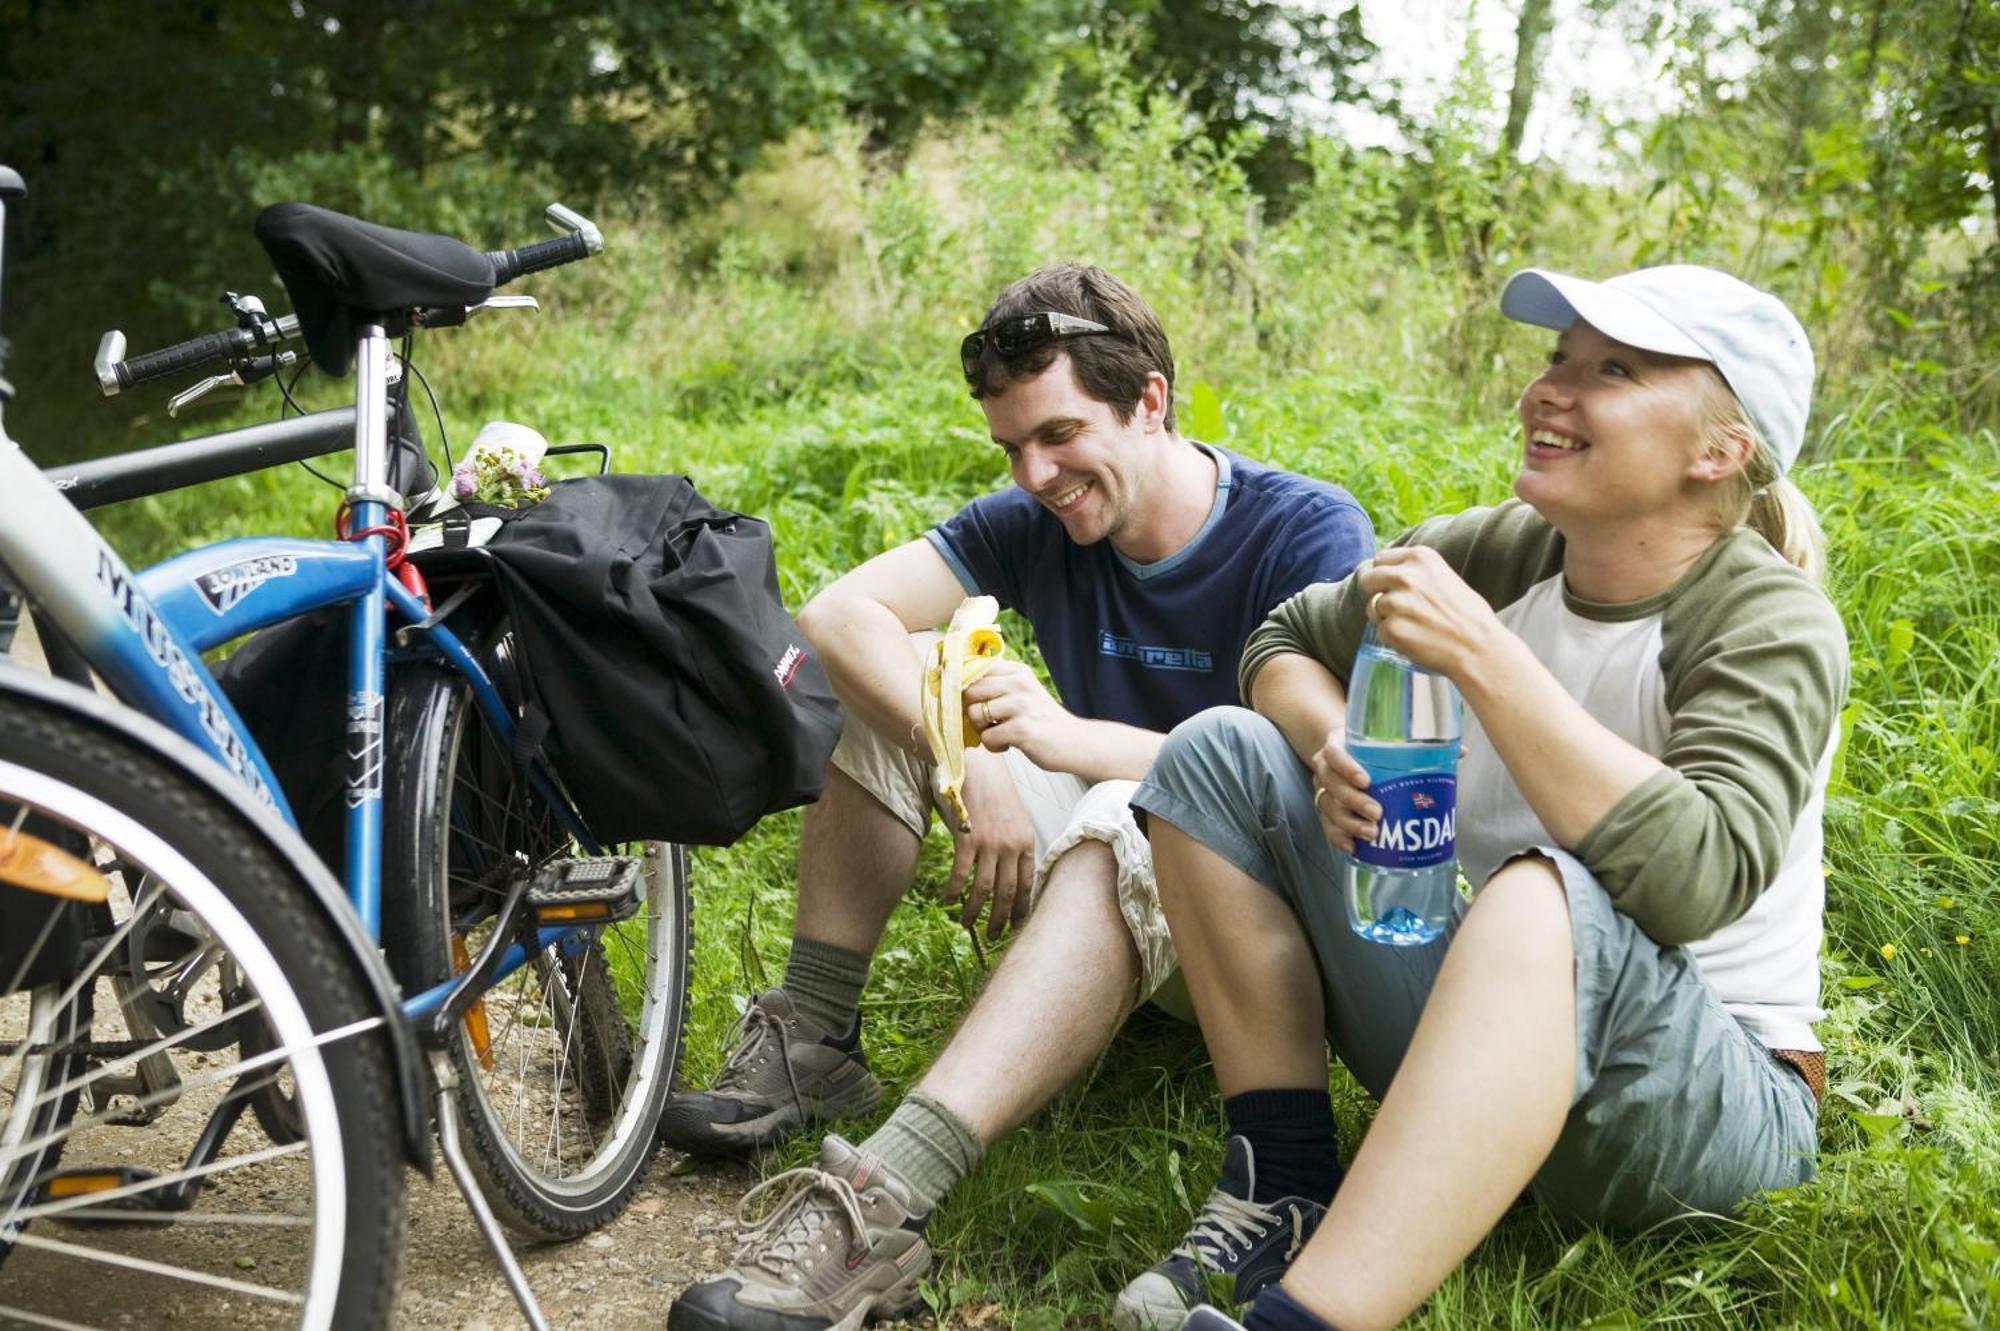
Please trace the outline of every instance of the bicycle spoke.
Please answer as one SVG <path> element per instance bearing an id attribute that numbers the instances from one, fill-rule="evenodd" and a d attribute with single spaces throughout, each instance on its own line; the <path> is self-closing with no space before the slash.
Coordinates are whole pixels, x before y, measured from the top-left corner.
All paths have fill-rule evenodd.
<path id="1" fill-rule="evenodd" d="M 227 1157 L 208 1164 L 161 1174 L 133 1184 L 22 1208 L 18 1215 L 23 1220 L 66 1215 L 79 1210 L 127 1197 L 137 1196 L 189 1180 L 214 1176 L 304 1152 L 309 1146 L 302 1142 L 271 1147 L 239 1156 Z M 193 1213 L 188 1213 L 180 1218 L 192 1218 Z"/>
<path id="2" fill-rule="evenodd" d="M 142 1048 L 96 1066 L 91 1072 L 52 1088 L 43 1095 L 38 1103 L 49 1102 L 73 1090 L 81 1089 L 97 1079 L 111 1075 L 137 1064 L 153 1054 L 175 1047 L 190 1038 L 219 1027 L 261 1007 L 261 1003 L 253 997 L 241 1005 L 199 1025 L 187 1027 Z"/>
<path id="3" fill-rule="evenodd" d="M 134 905 L 133 913 L 110 933 L 96 952 L 81 968 L 77 977 L 59 996 L 50 1008 L 52 1014 L 66 1010 L 72 1006 L 85 987 L 94 983 L 104 962 L 124 941 L 137 921 L 155 905 L 164 894 L 164 885 L 154 884 Z M 6 1062 L 0 1064 L 0 1082 L 14 1082 L 30 1047 L 45 1042 L 49 1025 L 56 1018 L 52 1015 L 22 1043 L 22 1048 L 9 1056 Z"/>
<path id="4" fill-rule="evenodd" d="M 34 1232 L 15 1235 L 14 1243 L 18 1246 L 101 1263 L 121 1268 L 277 1302 L 298 1305 L 304 1302 L 302 1296 L 293 1293 L 125 1254 L 49 1238 Z"/>
<path id="5" fill-rule="evenodd" d="M 96 1328 L 32 1312 L 0 1303 L 0 1320 L 16 1321 L 32 1327 L 49 1328 L 53 1331 L 96 1331 Z"/>
<path id="6" fill-rule="evenodd" d="M 132 1104 L 117 1112 L 108 1111 L 73 1119 L 66 1128 L 22 1143 L 6 1157 L 0 1157 L 0 1167 L 86 1128 L 112 1123 L 122 1114 L 156 1105 L 186 1093 L 238 1077 L 246 1072 L 288 1060 L 299 1050 L 321 1047 L 373 1031 L 384 1025 L 382 1016 L 361 1019 L 330 1031 L 316 1034 L 311 1041 L 274 1048 L 226 1068 L 207 1072 L 183 1082 L 173 1090 L 135 1098 Z"/>
<path id="7" fill-rule="evenodd" d="M 20 989 L 23 980 L 49 938 L 62 919 L 62 911 L 53 909 L 47 913 L 41 929 L 34 942 L 26 951 L 16 970 L 4 987 L 0 989 L 0 994 L 11 994 Z M 23 819 L 27 808 L 23 806 Z M 20 819 L 14 825 L 18 829 Z"/>
<path id="8" fill-rule="evenodd" d="M 111 1209 L 103 1211 L 80 1210 L 64 1213 L 62 1218 L 70 1222 L 99 1222 L 122 1225 L 195 1226 L 227 1226 L 243 1228 L 309 1228 L 312 1222 L 305 1217 L 271 1213 L 248 1213 L 174 1212 L 150 1213 Z"/>

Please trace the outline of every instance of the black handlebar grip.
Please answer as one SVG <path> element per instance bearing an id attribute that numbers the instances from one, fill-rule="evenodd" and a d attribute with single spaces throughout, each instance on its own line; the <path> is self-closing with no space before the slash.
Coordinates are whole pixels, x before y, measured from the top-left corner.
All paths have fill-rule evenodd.
<path id="1" fill-rule="evenodd" d="M 488 253 L 495 267 L 495 286 L 503 285 L 517 277 L 588 258 L 591 252 L 584 236 L 574 232 L 512 250 Z"/>
<path id="2" fill-rule="evenodd" d="M 225 360 L 249 348 L 251 337 L 241 329 L 232 329 L 199 336 L 169 347 L 129 358 L 115 367 L 120 387 L 125 388 Z"/>

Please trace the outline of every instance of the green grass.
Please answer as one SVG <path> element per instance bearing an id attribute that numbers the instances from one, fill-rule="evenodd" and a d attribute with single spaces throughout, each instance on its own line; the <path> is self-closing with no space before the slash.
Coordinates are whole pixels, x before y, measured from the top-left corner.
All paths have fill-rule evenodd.
<path id="1" fill-rule="evenodd" d="M 621 469 L 687 471 L 714 500 L 772 519 L 793 605 L 861 558 L 904 541 L 1007 477 L 955 375 L 953 346 L 1001 283 L 1045 259 L 1084 256 L 1118 271 L 1158 303 L 1181 356 L 1180 409 L 1219 443 L 1349 486 L 1388 536 L 1421 517 L 1504 496 L 1510 472 L 1508 403 L 1546 343 L 1492 313 L 1495 278 L 1472 279 L 1358 209 L 1355 181 L 1332 168 L 1290 221 L 1265 224 L 1228 164 L 1186 148 L 1171 119 L 1130 107 L 1108 121 L 1087 167 L 1056 153 L 1036 115 L 925 144 L 900 166 L 870 167 L 845 140 L 793 145 L 719 211 L 673 231 L 645 218 L 605 218 L 611 249 L 591 268 L 537 280 L 544 315 L 428 339 L 422 355 L 460 446 L 490 416 L 527 421 L 557 440 L 611 440 Z M 1532 1209 L 1513 1212 L 1413 1323 L 1429 1327 L 1974 1327 L 2000 1325 L 2000 467 L 1993 422 L 1959 418 L 1950 378 L 1861 364 L 1830 367 L 1802 480 L 1833 542 L 1832 590 L 1853 641 L 1854 685 L 1828 811 L 1827 1022 L 1831 1064 L 1820 1180 L 1706 1230 L 1619 1237 L 1563 1231 Z M 1221 1117 L 1195 1031 L 1142 1016 L 1086 1079 L 998 1149 L 936 1219 L 935 1302 L 1030 1327 L 1101 1325 L 1116 1288 L 1174 1241 L 1219 1165 Z M 782 974 L 799 818 L 788 814 L 697 860 L 698 938 L 688 1072 L 706 1077 L 739 995 Z M 980 988 L 983 962 L 935 898 L 949 855 L 934 831 L 916 889 L 890 927 L 866 1001 L 870 1052 L 893 1091 L 915 1079 Z M 331 493 L 293 469 L 121 507 L 105 520 L 135 562 L 201 538 L 323 526 Z M 1606 214 L 1562 215 L 1523 258 L 1605 271 L 1620 263 Z M 1344 1078 L 1334 1084 L 1345 1150 L 1361 1137 L 1372 1107 Z M 766 1162 L 773 1170 L 805 1158 L 804 1143 Z"/>

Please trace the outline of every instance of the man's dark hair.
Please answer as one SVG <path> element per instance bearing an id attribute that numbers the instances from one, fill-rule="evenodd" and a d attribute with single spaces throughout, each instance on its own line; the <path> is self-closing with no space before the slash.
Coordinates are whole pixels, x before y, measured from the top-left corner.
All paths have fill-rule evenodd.
<path id="1" fill-rule="evenodd" d="M 1165 377 L 1169 391 L 1164 423 L 1169 430 L 1176 428 L 1172 396 L 1174 363 L 1169 343 L 1152 308 L 1129 287 L 1097 266 L 1068 263 L 1046 267 L 1014 282 L 998 296 L 981 327 L 1003 319 L 1044 312 L 1058 312 L 1098 322 L 1113 330 L 1112 334 L 1074 336 L 1032 347 L 1017 356 L 1005 356 L 988 340 L 969 379 L 975 400 L 1002 394 L 1010 384 L 1029 380 L 1046 370 L 1059 354 L 1068 354 L 1078 386 L 1089 396 L 1110 406 L 1121 423 L 1131 421 L 1150 373 L 1157 371 Z"/>

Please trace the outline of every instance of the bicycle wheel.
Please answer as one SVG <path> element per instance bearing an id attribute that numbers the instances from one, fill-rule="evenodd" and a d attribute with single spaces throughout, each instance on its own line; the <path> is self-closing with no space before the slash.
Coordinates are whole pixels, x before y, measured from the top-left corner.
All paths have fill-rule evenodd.
<path id="1" fill-rule="evenodd" d="M 641 908 L 636 917 L 544 950 L 488 992 L 455 1032 L 452 1051 L 458 1074 L 457 1104 L 470 1159 L 495 1212 L 513 1228 L 536 1239 L 563 1239 L 585 1234 L 617 1216 L 637 1190 L 656 1147 L 657 1127 L 678 1057 L 687 980 L 689 909 L 685 850 L 665 843 L 646 843 Z M 429 666 L 400 670 L 394 678 L 386 733 L 391 760 L 386 795 L 384 934 L 393 968 L 409 993 L 430 987 L 464 968 L 487 941 L 496 905 L 512 883 L 553 858 L 579 853 L 547 804 L 521 781 L 509 754 L 490 737 L 466 684 L 454 674 Z M 489 654 L 497 680 L 506 683 L 508 640 L 503 631 Z"/>
<path id="2" fill-rule="evenodd" d="M 140 745 L 37 701 L 0 697 L 0 836 L 26 823 L 53 830 L 112 883 L 108 905 L 91 909 L 81 946 L 62 968 L 69 978 L 0 999 L 0 1249 L 8 1252 L 0 1324 L 84 1326 L 177 1320 L 195 1326 L 339 1328 L 386 1325 L 393 1309 L 402 1252 L 403 1188 L 393 1078 L 379 1014 L 294 871 L 230 807 Z"/>
<path id="3" fill-rule="evenodd" d="M 50 982 L 0 999 L 0 1050 L 22 1045 L 11 1053 L 0 1052 L 0 1059 L 15 1059 L 13 1076 L 0 1076 L 0 1096 L 8 1097 L 4 1122 L 0 1122 L 0 1205 L 0 1267 L 12 1253 L 11 1222 L 33 1191 L 58 1170 L 67 1136 L 64 1130 L 74 1117 L 82 1091 L 71 1085 L 87 1065 L 80 1055 L 68 1052 L 89 1030 L 90 991 Z"/>

